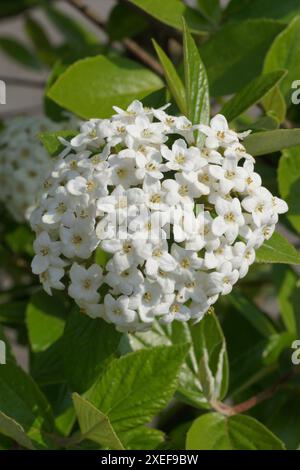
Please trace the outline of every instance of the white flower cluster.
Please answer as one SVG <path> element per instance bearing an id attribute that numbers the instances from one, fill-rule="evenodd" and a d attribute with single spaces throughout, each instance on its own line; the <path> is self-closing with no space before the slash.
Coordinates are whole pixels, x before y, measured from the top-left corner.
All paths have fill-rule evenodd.
<path id="1" fill-rule="evenodd" d="M 261 178 L 254 170 L 254 159 L 239 142 L 244 136 L 229 129 L 225 118 L 221 115 L 214 116 L 209 126 L 193 126 L 187 118 L 168 115 L 164 109 L 146 109 L 139 101 L 135 101 L 125 110 L 115 107 L 116 114 L 110 119 L 94 119 L 82 124 L 80 133 L 69 142 L 64 141 L 65 150 L 44 185 L 45 191 L 37 209 L 32 213 L 31 224 L 37 235 L 34 247 L 36 255 L 32 264 L 33 272 L 39 275 L 45 289 L 51 295 L 51 288 L 62 289 L 67 285 L 69 294 L 76 302 L 83 312 L 92 317 L 100 317 L 115 324 L 121 332 L 149 329 L 155 318 L 164 323 L 193 320 L 198 321 L 220 295 L 228 294 L 239 278 L 244 277 L 255 258 L 255 249 L 272 235 L 279 214 L 287 211 L 287 205 L 261 186 Z M 195 147 L 194 133 L 200 131 L 206 136 L 204 148 Z M 103 268 L 96 264 L 95 252 L 108 254 L 109 260 Z"/>
<path id="2" fill-rule="evenodd" d="M 44 116 L 21 116 L 4 122 L 5 126 L 0 135 L 0 199 L 5 205 L 15 220 L 19 222 L 27 221 L 35 205 L 36 197 L 38 189 L 46 174 L 50 171 L 53 161 L 49 156 L 37 136 L 43 132 L 54 132 L 62 129 L 62 123 L 55 123 Z M 67 120 L 67 127 L 73 126 Z"/>

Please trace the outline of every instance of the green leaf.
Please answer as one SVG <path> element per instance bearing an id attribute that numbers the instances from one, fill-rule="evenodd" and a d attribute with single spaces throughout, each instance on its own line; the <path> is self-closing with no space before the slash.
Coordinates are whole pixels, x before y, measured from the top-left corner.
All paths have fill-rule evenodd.
<path id="1" fill-rule="evenodd" d="M 34 382 L 22 369 L 10 362 L 3 366 L 0 366 L 0 387 L 1 391 L 0 398 L 0 409 L 3 414 L 15 421 L 24 429 L 27 435 L 33 442 L 33 444 L 41 448 L 48 447 L 49 444 L 43 433 L 53 432 L 53 417 L 48 403 Z"/>
<path id="2" fill-rule="evenodd" d="M 242 315 L 261 333 L 261 335 L 267 338 L 274 334 L 278 333 L 277 332 L 273 324 L 269 318 L 265 313 L 261 311 L 251 302 L 243 295 L 236 289 L 228 296 L 228 299 L 232 304 L 239 312 Z"/>
<path id="3" fill-rule="evenodd" d="M 244 415 L 236 415 L 227 417 L 217 413 L 209 413 L 201 416 L 195 420 L 187 434 L 187 450 L 284 450 L 284 444 L 270 431 L 264 426 L 252 417 Z"/>
<path id="4" fill-rule="evenodd" d="M 55 53 L 54 48 L 51 43 L 50 39 L 45 32 L 45 30 L 40 23 L 33 18 L 28 16 L 25 21 L 25 27 L 26 31 L 34 46 L 37 52 L 39 59 L 47 65 L 51 66 L 55 61 L 57 57 Z"/>
<path id="5" fill-rule="evenodd" d="M 73 395 L 73 400 L 81 431 L 82 439 L 89 439 L 99 444 L 104 447 L 115 450 L 124 450 L 123 446 L 116 434 L 110 422 L 108 417 L 79 395 L 75 393 Z"/>
<path id="6" fill-rule="evenodd" d="M 236 92 L 240 90 L 261 73 L 265 56 L 272 42 L 279 32 L 284 28 L 285 24 L 273 20 L 261 19 L 259 20 L 252 20 L 228 24 L 223 27 L 205 43 L 200 48 L 201 56 L 206 68 L 210 85 L 210 91 L 213 96 L 228 95 Z"/>
<path id="7" fill-rule="evenodd" d="M 197 47 L 191 35 L 188 31 L 185 22 L 183 26 L 184 35 L 183 33 L 184 47 L 184 69 L 186 93 L 187 111 L 187 115 L 193 124 L 209 124 L 209 119 L 210 107 L 208 82 L 205 68 L 202 61 Z M 198 143 L 202 141 L 199 134 L 198 139 Z"/>
<path id="8" fill-rule="evenodd" d="M 300 301 L 300 292 L 299 277 L 290 267 L 279 265 L 274 267 L 274 283 L 276 288 L 281 317 L 286 328 L 290 332 L 296 335 L 300 333 L 300 320 L 298 312 Z"/>
<path id="9" fill-rule="evenodd" d="M 53 101 L 80 116 L 84 118 L 102 118 L 111 116 L 113 106 L 127 107 L 134 99 L 141 99 L 159 89 L 164 85 L 158 76 L 136 63 L 124 58 L 118 58 L 110 59 L 100 55 L 95 57 L 81 60 L 73 64 L 61 75 L 50 89 L 47 94 Z"/>
<path id="10" fill-rule="evenodd" d="M 254 156 L 266 155 L 267 154 L 279 151 L 283 149 L 292 147 L 300 145 L 300 129 L 278 129 L 278 130 L 262 132 L 250 135 L 244 140 L 244 144 L 248 152 Z"/>
<path id="11" fill-rule="evenodd" d="M 44 351 L 62 336 L 64 329 L 66 313 L 67 313 L 65 305 L 59 297 L 51 297 L 44 292 L 40 292 L 32 296 L 27 307 L 26 316 L 26 320 L 31 347 L 34 352 Z"/>
<path id="12" fill-rule="evenodd" d="M 300 147 L 296 147 L 288 150 L 284 150 L 279 162 L 278 175 L 279 190 L 282 198 L 285 199 L 289 207 L 289 211 L 287 214 L 287 218 L 298 233 L 300 233 L 300 161 Z"/>
<path id="13" fill-rule="evenodd" d="M 284 237 L 280 233 L 275 232 L 269 240 L 265 241 L 263 245 L 257 250 L 256 255 L 256 261 L 259 263 L 275 263 L 292 264 L 296 265 L 300 264 L 300 254 L 290 242 Z"/>
<path id="14" fill-rule="evenodd" d="M 190 31 L 196 34 L 204 34 L 212 29 L 210 24 L 194 9 L 188 6 L 181 0 L 164 0 L 163 4 L 160 0 L 128 0 L 132 3 L 146 12 L 158 20 L 176 29 L 182 30 L 182 18 L 183 16 Z"/>
<path id="15" fill-rule="evenodd" d="M 38 70 L 40 69 L 40 63 L 32 52 L 20 42 L 11 37 L 1 36 L 0 39 L 0 49 L 12 59 L 31 69 Z"/>
<path id="16" fill-rule="evenodd" d="M 295 15 L 299 13 L 300 9 L 298 0 L 231 0 L 226 12 L 230 17 L 232 19 L 237 20 L 253 18 L 271 18 L 289 21 Z"/>
<path id="17" fill-rule="evenodd" d="M 231 121 L 240 115 L 244 112 L 249 108 L 262 100 L 262 99 L 274 86 L 280 82 L 287 72 L 282 70 L 279 70 L 274 72 L 268 73 L 255 78 L 230 100 L 223 106 L 220 112 L 222 114 L 226 117 L 228 121 Z"/>
<path id="18" fill-rule="evenodd" d="M 220 21 L 222 13 L 220 2 L 220 0 L 197 0 L 198 7 L 203 16 L 214 23 L 218 23 Z"/>
<path id="19" fill-rule="evenodd" d="M 79 309 L 74 309 L 70 314 L 67 320 L 63 337 L 63 349 L 64 353 L 63 357 L 64 363 L 65 373 L 70 385 L 74 391 L 83 392 L 89 388 L 99 376 L 107 364 L 116 354 L 121 335 L 113 326 L 100 319 L 93 319 L 79 312 Z"/>
<path id="20" fill-rule="evenodd" d="M 286 69 L 288 72 L 287 76 L 283 79 L 280 85 L 280 89 L 288 105 L 291 104 L 292 82 L 300 77 L 300 61 L 299 57 L 300 51 L 300 17 L 296 17 L 289 25 L 274 41 L 265 58 L 264 71 L 269 72 L 280 69 Z"/>
<path id="21" fill-rule="evenodd" d="M 215 314 L 208 312 L 198 324 L 191 327 L 191 332 L 197 360 L 199 369 L 198 373 L 203 392 L 208 401 L 223 399 L 227 393 L 229 376 L 228 361 L 225 339 L 221 327 Z"/>
<path id="22" fill-rule="evenodd" d="M 145 426 L 138 426 L 122 435 L 122 441 L 125 448 L 129 450 L 152 450 L 156 449 L 159 445 L 163 443 L 164 439 L 164 433 L 156 429 Z"/>
<path id="23" fill-rule="evenodd" d="M 128 354 L 112 362 L 90 390 L 86 393 L 85 398 L 96 406 L 100 411 L 108 416 L 113 427 L 122 441 L 122 434 L 148 422 L 167 405 L 176 390 L 178 373 L 187 351 L 187 345 L 164 346 L 143 350 Z"/>
<path id="24" fill-rule="evenodd" d="M 263 100 L 262 104 L 263 104 L 264 108 L 268 113 L 271 112 L 275 114 L 275 115 L 281 124 L 285 119 L 287 108 L 287 106 L 284 98 L 280 90 L 279 86 L 275 86 L 272 91 L 269 92 Z"/>
<path id="25" fill-rule="evenodd" d="M 43 133 L 39 134 L 39 138 L 44 146 L 47 152 L 52 156 L 58 156 L 65 148 L 65 146 L 60 142 L 59 137 L 61 137 L 67 140 L 70 140 L 79 133 L 76 131 L 69 130 L 65 130 L 63 131 L 51 132 Z"/>
<path id="26" fill-rule="evenodd" d="M 0 433 L 11 438 L 19 444 L 25 448 L 33 450 L 34 447 L 30 439 L 26 434 L 22 426 L 15 421 L 11 418 L 0 411 Z"/>
<path id="27" fill-rule="evenodd" d="M 148 22 L 141 12 L 135 10 L 129 7 L 131 5 L 123 4 L 117 4 L 111 11 L 109 18 L 107 23 L 106 30 L 109 36 L 112 41 L 118 41 L 124 38 L 128 38 L 133 37 L 139 34 L 145 30 L 148 26 Z"/>
<path id="28" fill-rule="evenodd" d="M 56 29 L 64 36 L 68 44 L 78 49 L 86 48 L 87 45 L 91 46 L 99 42 L 98 38 L 93 34 L 81 26 L 81 24 L 74 19 L 69 16 L 65 14 L 60 10 L 56 8 L 51 5 L 45 5 L 45 11 L 48 17 L 53 24 Z"/>
<path id="29" fill-rule="evenodd" d="M 182 400 L 193 406 L 200 408 L 207 408 L 208 404 L 206 399 L 203 394 L 203 390 L 201 385 L 199 367 L 201 360 L 203 363 L 204 350 L 209 357 L 209 363 L 215 382 L 216 392 L 218 388 L 223 397 L 226 393 L 228 377 L 227 356 L 224 352 L 224 339 L 217 319 L 214 314 L 206 315 L 197 325 L 190 325 L 178 322 L 165 326 L 156 322 L 150 332 L 137 333 L 129 336 L 130 345 L 135 350 L 143 348 L 150 348 L 157 345 L 174 345 L 184 342 L 190 344 L 189 352 L 184 361 L 181 367 L 179 375 L 178 392 Z M 215 378 L 219 360 L 222 359 L 223 354 L 222 380 L 219 383 Z"/>
<path id="30" fill-rule="evenodd" d="M 173 64 L 165 53 L 156 42 L 157 41 L 153 40 L 153 44 L 155 48 L 156 52 L 163 67 L 166 80 L 170 91 L 173 96 L 178 107 L 181 112 L 185 115 L 187 114 L 185 89 L 183 84 Z"/>
<path id="31" fill-rule="evenodd" d="M 248 126 L 247 127 L 253 130 L 258 131 L 266 131 L 278 129 L 280 123 L 277 117 L 273 117 L 272 115 L 268 116 L 263 116 L 259 118 Z"/>

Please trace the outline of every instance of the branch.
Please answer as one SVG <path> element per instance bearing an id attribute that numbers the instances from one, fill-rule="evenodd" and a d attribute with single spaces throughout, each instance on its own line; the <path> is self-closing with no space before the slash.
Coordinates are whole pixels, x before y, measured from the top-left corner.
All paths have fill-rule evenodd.
<path id="1" fill-rule="evenodd" d="M 212 401 L 211 404 L 215 410 L 227 416 L 232 416 L 241 413 L 246 412 L 264 401 L 274 396 L 281 387 L 287 382 L 295 376 L 300 373 L 300 368 L 298 365 L 286 374 L 281 377 L 270 387 L 261 392 L 247 400 L 239 404 L 233 406 L 229 406 L 221 402 L 216 401 Z"/>
<path id="2" fill-rule="evenodd" d="M 159 63 L 155 59 L 155 58 L 144 49 L 136 42 L 129 38 L 124 38 L 121 42 L 127 50 L 131 53 L 140 61 L 146 65 L 158 74 L 163 76 L 163 69 Z M 106 32 L 106 25 L 103 19 L 94 11 L 80 0 L 68 0 L 71 5 L 88 19 L 94 24 Z"/>

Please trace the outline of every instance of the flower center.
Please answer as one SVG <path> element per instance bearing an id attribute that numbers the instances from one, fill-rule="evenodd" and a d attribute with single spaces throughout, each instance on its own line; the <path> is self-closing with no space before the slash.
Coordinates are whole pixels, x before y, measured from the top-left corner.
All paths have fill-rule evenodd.
<path id="1" fill-rule="evenodd" d="M 152 296 L 151 292 L 145 292 L 143 295 L 143 300 L 147 303 L 151 302 L 152 298 Z"/>
<path id="2" fill-rule="evenodd" d="M 184 258 L 183 260 L 182 258 L 181 265 L 182 267 L 186 269 L 190 267 L 190 260 L 188 258 Z"/>
<path id="3" fill-rule="evenodd" d="M 234 213 L 230 212 L 226 214 L 224 218 L 227 222 L 235 222 L 236 220 Z"/>
<path id="4" fill-rule="evenodd" d="M 72 243 L 75 245 L 80 245 L 82 242 L 82 237 L 79 235 L 73 235 L 72 239 Z"/>

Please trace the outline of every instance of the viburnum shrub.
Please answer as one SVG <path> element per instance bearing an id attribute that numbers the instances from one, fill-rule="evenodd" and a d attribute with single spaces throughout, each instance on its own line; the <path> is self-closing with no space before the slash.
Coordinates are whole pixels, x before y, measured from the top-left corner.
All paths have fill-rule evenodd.
<path id="1" fill-rule="evenodd" d="M 184 116 L 167 115 L 166 108 L 144 108 L 141 102 L 135 101 L 125 110 L 115 107 L 116 114 L 109 119 L 93 119 L 83 124 L 78 135 L 69 141 L 61 140 L 65 148 L 44 184 L 44 189 L 37 208 L 31 216 L 31 224 L 37 236 L 34 244 L 35 256 L 32 262 L 32 271 L 38 274 L 46 292 L 51 294 L 52 289 L 68 289 L 68 294 L 75 300 L 82 312 L 94 318 L 100 317 L 115 324 L 120 331 L 132 331 L 150 329 L 156 317 L 162 324 L 177 321 L 199 321 L 219 296 L 230 293 L 234 284 L 246 275 L 249 267 L 255 261 L 255 252 L 273 233 L 279 214 L 287 211 L 287 204 L 264 188 L 260 176 L 254 170 L 254 159 L 240 142 L 249 132 L 239 134 L 229 129 L 225 116 L 218 114 L 210 121 L 210 125 L 194 125 Z M 96 263 L 95 257 L 98 247 L 111 258 L 103 268 Z M 205 146 L 200 149 L 195 144 L 196 131 L 205 134 Z"/>
<path id="2" fill-rule="evenodd" d="M 300 448 L 300 409 L 296 402 L 300 391 L 299 250 L 300 115 L 299 110 L 300 31 L 299 2 L 276 0 L 133 0 L 113 2 L 78 0 L 55 2 L 21 0 L 0 2 L 0 285 L 0 449 L 96 450 L 100 464 L 133 464 L 134 457 L 110 452 L 118 450 L 147 450 L 147 463 L 197 463 L 198 454 L 169 455 L 168 450 L 279 450 Z M 15 14 L 23 25 L 26 42 L 6 35 Z M 17 77 L 2 60 L 3 52 L 23 67 Z M 18 109 L 14 88 L 19 86 L 31 107 Z M 33 112 L 43 104 L 42 117 L 23 117 L 23 112 Z"/>
<path id="3" fill-rule="evenodd" d="M 44 132 L 55 132 L 60 131 L 65 127 L 74 126 L 75 122 L 69 120 L 65 123 L 58 123 L 51 120 L 45 116 L 21 116 L 5 121 L 5 127 L 0 134 L 0 199 L 4 204 L 14 219 L 19 222 L 28 221 L 31 213 L 34 209 L 37 196 L 41 183 L 44 179 L 46 174 L 50 171 L 53 161 L 40 141 L 38 135 Z"/>

